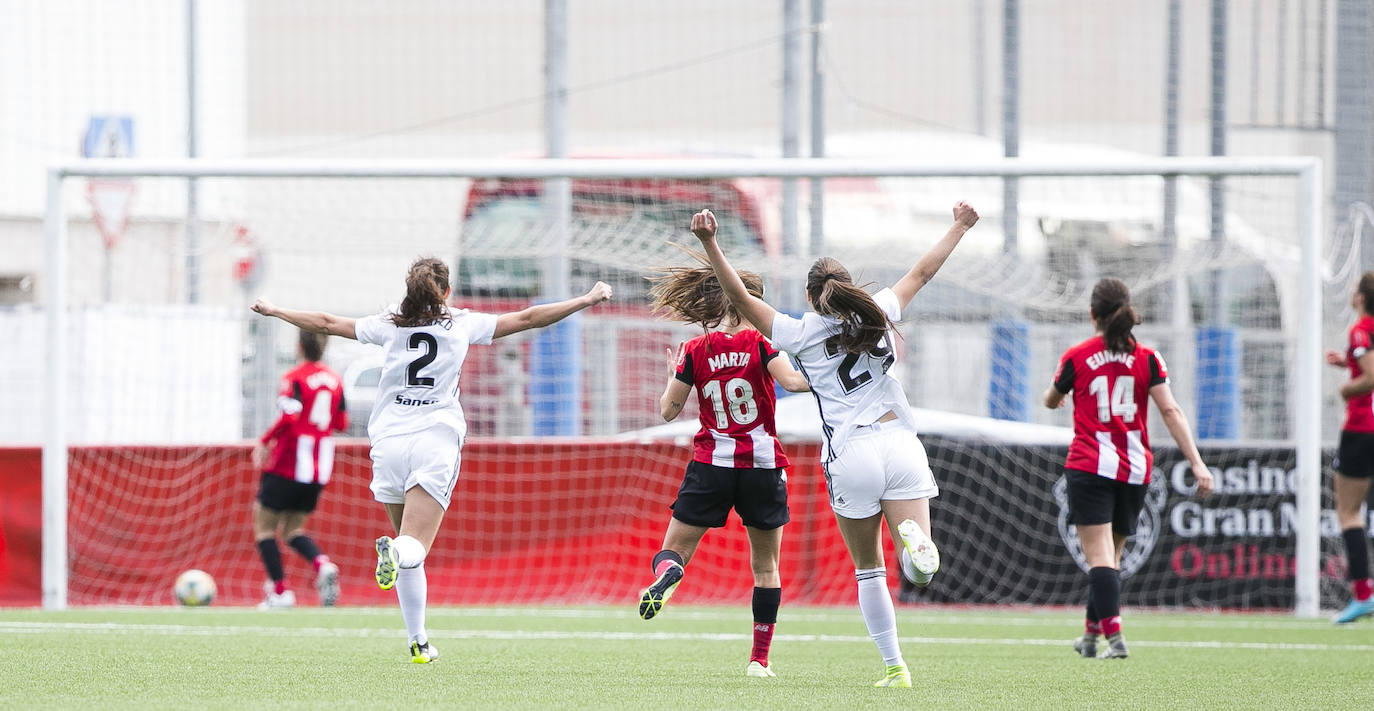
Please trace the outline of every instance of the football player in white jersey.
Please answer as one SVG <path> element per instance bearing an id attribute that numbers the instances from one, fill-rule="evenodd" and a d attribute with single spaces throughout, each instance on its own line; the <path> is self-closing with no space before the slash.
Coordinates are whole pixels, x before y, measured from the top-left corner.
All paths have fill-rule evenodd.
<path id="1" fill-rule="evenodd" d="M 385 355 L 377 399 L 368 422 L 373 472 L 371 487 L 375 498 L 384 504 L 397 535 L 378 537 L 376 578 L 381 589 L 396 588 L 409 639 L 412 661 L 423 664 L 438 658 L 437 649 L 429 642 L 425 628 L 426 579 L 423 564 L 447 508 L 458 476 L 460 454 L 466 428 L 458 390 L 461 368 L 470 345 L 491 344 L 491 340 L 529 329 L 545 327 L 611 298 L 611 288 L 600 281 L 581 297 L 498 315 L 449 309 L 447 302 L 450 292 L 448 267 L 438 258 L 421 258 L 412 264 L 406 278 L 406 295 L 399 306 L 366 318 L 354 319 L 325 313 L 282 309 L 261 298 L 251 308 L 259 314 L 280 318 L 305 330 L 341 336 L 384 347 Z"/>
<path id="2" fill-rule="evenodd" d="M 781 313 L 749 293 L 714 239 L 718 224 L 708 209 L 693 216 L 692 230 L 700 240 L 724 291 L 736 309 L 778 348 L 792 355 L 816 397 L 827 442 L 822 456 L 833 511 L 856 570 L 859 604 L 869 633 L 886 662 L 886 675 L 874 686 L 911 687 L 911 674 L 900 653 L 893 602 L 887 586 L 881 536 L 884 519 L 898 548 L 902 574 L 917 585 L 927 585 L 939 566 L 939 554 L 930 537 L 929 499 L 939 494 L 922 445 L 917 437 L 909 405 L 900 383 L 886 371 L 895 360 L 891 329 L 915 294 L 931 280 L 979 216 L 972 207 L 960 201 L 953 208 L 954 221 L 946 234 L 894 285 L 871 296 L 853 282 L 847 270 L 833 258 L 821 258 L 809 270 L 806 283 L 807 301 L 814 310 L 797 319 Z"/>

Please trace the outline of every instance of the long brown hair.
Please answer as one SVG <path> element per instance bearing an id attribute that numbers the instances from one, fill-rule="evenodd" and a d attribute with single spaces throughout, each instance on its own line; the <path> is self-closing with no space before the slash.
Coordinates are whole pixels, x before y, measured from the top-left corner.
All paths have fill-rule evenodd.
<path id="1" fill-rule="evenodd" d="M 1124 354 L 1133 352 L 1137 342 L 1132 333 L 1132 328 L 1140 322 L 1140 318 L 1132 306 L 1128 287 L 1121 280 L 1113 278 L 1103 278 L 1094 286 L 1091 298 L 1091 313 L 1103 335 L 1104 340 L 1111 351 Z"/>
<path id="2" fill-rule="evenodd" d="M 704 267 L 662 267 L 655 269 L 656 275 L 647 278 L 653 285 L 649 292 L 654 313 L 662 313 L 675 320 L 697 324 L 707 331 L 723 323 L 732 326 L 739 323 L 741 317 L 724 292 L 705 255 L 694 250 L 676 245 Z M 763 280 L 754 272 L 736 270 L 749 293 L 758 298 L 763 298 Z"/>
<path id="3" fill-rule="evenodd" d="M 816 261 L 808 271 L 806 288 L 813 307 L 818 314 L 839 318 L 842 323 L 841 331 L 834 338 L 836 344 L 843 350 L 850 353 L 862 353 L 870 351 L 881 342 L 892 324 L 888 317 L 864 289 L 854 284 L 848 270 L 835 259 L 826 257 Z"/>
<path id="4" fill-rule="evenodd" d="M 406 279 L 406 295 L 400 304 L 398 312 L 390 318 L 397 327 L 420 327 L 436 323 L 450 317 L 445 300 L 445 294 L 449 286 L 449 269 L 440 259 L 432 257 L 419 258 L 410 266 Z"/>

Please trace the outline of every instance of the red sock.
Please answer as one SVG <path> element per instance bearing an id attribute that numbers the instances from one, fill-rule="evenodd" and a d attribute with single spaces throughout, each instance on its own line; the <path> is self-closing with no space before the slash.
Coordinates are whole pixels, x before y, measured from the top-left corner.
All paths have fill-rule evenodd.
<path id="1" fill-rule="evenodd" d="M 1085 635 L 1089 637 L 1096 637 L 1102 634 L 1102 625 L 1100 621 L 1096 620 L 1085 619 Z"/>
<path id="2" fill-rule="evenodd" d="M 764 666 L 768 666 L 768 655 L 774 631 L 775 624 L 761 623 L 756 622 L 753 627 L 753 647 L 751 653 L 751 661 L 757 661 Z"/>
<path id="3" fill-rule="evenodd" d="M 655 576 L 660 576 L 670 567 L 679 563 L 670 559 L 666 559 L 659 562 L 657 566 L 655 566 L 654 572 Z"/>
<path id="4" fill-rule="evenodd" d="M 323 564 L 328 563 L 330 559 L 327 555 L 321 554 L 312 561 L 315 571 L 318 573 Z"/>
<path id="5" fill-rule="evenodd" d="M 1370 599 L 1372 594 L 1374 594 L 1374 580 L 1368 578 L 1352 581 L 1352 589 L 1355 600 L 1363 602 Z"/>
<path id="6" fill-rule="evenodd" d="M 1108 637 L 1119 633 L 1121 629 L 1121 617 L 1118 615 L 1100 621 L 1101 632 Z"/>
<path id="7" fill-rule="evenodd" d="M 284 580 L 275 581 L 274 586 L 276 595 L 280 595 L 283 594 L 287 588 L 285 581 Z"/>

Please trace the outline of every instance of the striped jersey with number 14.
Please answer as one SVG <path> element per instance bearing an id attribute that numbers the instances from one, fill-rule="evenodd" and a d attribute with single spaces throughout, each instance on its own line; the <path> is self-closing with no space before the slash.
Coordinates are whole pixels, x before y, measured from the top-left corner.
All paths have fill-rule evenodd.
<path id="1" fill-rule="evenodd" d="M 767 370 L 768 363 L 780 354 L 756 330 L 746 329 L 734 334 L 714 331 L 695 338 L 684 345 L 675 375 L 678 380 L 692 387 L 698 398 L 700 429 L 694 439 L 694 460 L 719 467 L 772 469 L 786 467 L 788 462 L 776 437 L 774 380 Z"/>
<path id="2" fill-rule="evenodd" d="M 1131 353 L 1120 353 L 1109 350 L 1102 336 L 1096 336 L 1069 349 L 1064 355 L 1053 385 L 1062 394 L 1072 393 L 1074 413 L 1074 435 L 1065 467 L 1133 484 L 1149 484 L 1153 463 L 1147 432 L 1148 392 L 1155 385 L 1168 382 L 1167 368 L 1162 358 L 1151 349 L 1137 343 Z"/>
<path id="3" fill-rule="evenodd" d="M 341 380 L 333 371 L 317 362 L 305 362 L 282 377 L 278 400 L 279 418 L 260 440 L 265 444 L 274 442 L 265 472 L 303 483 L 327 484 L 331 476 L 334 457 L 334 444 L 331 432 L 346 429 L 348 425 Z"/>

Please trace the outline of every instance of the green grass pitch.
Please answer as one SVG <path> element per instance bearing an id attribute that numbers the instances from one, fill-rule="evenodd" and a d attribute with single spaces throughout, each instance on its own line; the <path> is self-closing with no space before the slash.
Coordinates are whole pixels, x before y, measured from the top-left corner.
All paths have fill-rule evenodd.
<path id="1" fill-rule="evenodd" d="M 1160 613 L 1127 609 L 1124 624 L 1132 655 L 1127 661 L 1078 659 L 1068 645 L 1082 625 L 1077 611 L 1005 610 L 990 608 L 898 608 L 903 651 L 917 683 L 914 689 L 871 689 L 884 668 L 855 608 L 782 608 L 771 657 L 778 679 L 745 678 L 751 631 L 748 609 L 724 607 L 668 607 L 658 619 L 644 623 L 628 608 L 442 608 L 429 611 L 429 630 L 443 657 L 433 665 L 410 664 L 398 609 L 302 609 L 266 612 L 244 609 L 84 609 L 60 613 L 0 609 L 0 708 L 91 709 L 426 709 L 783 709 L 1275 709 L 1369 708 L 1374 699 L 1374 620 L 1339 629 L 1324 620 L 1300 620 L 1284 615 Z"/>

